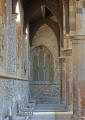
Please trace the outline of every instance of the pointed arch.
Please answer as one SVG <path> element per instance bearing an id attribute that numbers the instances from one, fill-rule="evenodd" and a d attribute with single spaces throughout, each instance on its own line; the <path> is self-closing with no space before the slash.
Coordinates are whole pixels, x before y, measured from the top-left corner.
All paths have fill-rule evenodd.
<path id="1" fill-rule="evenodd" d="M 39 28 L 43 25 L 46 24 L 51 28 L 55 35 L 57 39 L 58 46 L 59 56 L 60 54 L 60 29 L 58 23 L 56 23 L 49 19 L 44 19 L 46 20 L 41 20 L 37 22 L 35 22 L 37 23 L 32 26 L 31 27 L 32 30 L 29 31 L 31 31 L 30 36 L 30 43 L 32 46 L 32 41 L 34 36 Z"/>

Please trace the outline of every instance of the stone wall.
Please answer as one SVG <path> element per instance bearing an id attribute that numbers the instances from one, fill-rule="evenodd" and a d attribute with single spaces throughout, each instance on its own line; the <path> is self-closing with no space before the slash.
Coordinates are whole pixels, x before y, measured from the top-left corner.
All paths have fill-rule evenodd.
<path id="1" fill-rule="evenodd" d="M 5 44 L 3 44 L 4 53 L 3 51 L 3 53 L 0 53 L 0 57 L 1 55 L 2 54 L 4 56 L 3 61 L 4 61 L 0 66 L 0 120 L 2 120 L 4 115 L 9 113 L 12 106 L 12 115 L 14 111 L 15 113 L 14 105 L 15 107 L 16 102 L 18 102 L 25 98 L 27 98 L 29 95 L 29 89 L 28 72 L 28 35 L 29 33 L 25 35 L 23 33 L 23 27 L 24 23 L 23 21 L 24 15 L 22 7 L 20 1 L 18 1 L 19 3 L 20 9 L 21 21 L 21 52 L 20 62 L 19 65 L 21 66 L 18 66 L 17 56 L 18 40 L 17 29 L 16 14 L 12 14 L 12 0 L 3 0 L 0 2 L 0 9 L 4 9 L 3 6 L 5 6 L 5 8 L 6 14 L 3 10 L 2 12 L 5 20 L 2 24 L 1 12 L 0 10 L 0 31 L 3 30 L 2 28 L 1 30 L 1 26 L 3 26 L 3 28 L 5 28 L 5 31 L 3 36 L 5 40 Z M 1 5 L 2 2 L 3 5 Z M 1 33 L 0 36 L 1 38 Z M 24 105 L 24 102 L 23 103 Z"/>
<path id="2" fill-rule="evenodd" d="M 27 96 L 29 92 L 28 89 L 28 84 L 29 86 L 28 81 L 24 81 L 9 79 L 11 80 L 7 79 L 0 79 L 0 120 L 2 120 L 2 119 L 6 114 L 7 116 L 7 111 L 9 115 L 9 112 L 12 106 L 12 116 L 13 114 L 17 110 L 15 109 L 14 109 L 16 104 L 22 100 L 23 99 L 27 97 L 25 96 Z"/>

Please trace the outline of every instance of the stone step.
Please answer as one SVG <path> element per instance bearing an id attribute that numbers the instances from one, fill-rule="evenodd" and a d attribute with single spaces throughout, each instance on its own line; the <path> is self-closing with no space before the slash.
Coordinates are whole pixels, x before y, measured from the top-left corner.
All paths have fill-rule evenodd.
<path id="1" fill-rule="evenodd" d="M 63 104 L 37 104 L 34 111 L 37 112 L 59 112 L 60 111 L 61 112 L 66 111 L 65 106 L 67 105 Z"/>

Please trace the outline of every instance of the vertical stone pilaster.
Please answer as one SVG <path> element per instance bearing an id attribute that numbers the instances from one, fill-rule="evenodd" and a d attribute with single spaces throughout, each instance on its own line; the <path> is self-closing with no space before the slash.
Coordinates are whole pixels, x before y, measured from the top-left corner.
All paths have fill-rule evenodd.
<path id="1" fill-rule="evenodd" d="M 70 34 L 71 35 L 72 45 L 72 53 L 73 69 L 73 120 L 79 120 L 84 116 L 85 112 L 85 103 L 84 105 L 85 99 L 84 95 L 85 87 L 84 88 L 85 80 L 85 59 L 84 61 L 85 57 L 85 34 L 84 36 L 85 32 L 85 11 L 83 7 L 83 0 L 80 0 L 75 2 L 76 4 L 75 9 L 76 7 L 76 25 L 75 23 L 76 27 L 75 33 L 74 35 Z"/>
<path id="2" fill-rule="evenodd" d="M 66 83 L 65 70 L 65 58 L 61 57 L 60 59 L 59 57 L 59 62 L 60 76 L 60 102 L 61 104 L 65 104 L 66 106 Z"/>
<path id="3" fill-rule="evenodd" d="M 6 70 L 8 75 L 10 75 L 15 76 L 16 74 L 16 51 L 17 41 L 16 43 L 17 37 L 16 39 L 17 35 L 16 28 L 16 23 L 15 18 L 16 20 L 16 15 L 12 15 L 12 0 L 7 0 L 7 51 L 6 60 L 7 58 L 6 65 Z"/>
<path id="4" fill-rule="evenodd" d="M 31 61 L 31 54 L 30 56 L 31 52 L 30 47 L 29 34 L 29 23 L 27 27 L 28 33 L 28 54 L 27 52 L 28 60 L 28 79 L 31 80 L 30 77 L 30 73 Z"/>
<path id="5" fill-rule="evenodd" d="M 76 31 L 77 35 L 80 35 L 85 34 L 85 14 L 84 1 L 82 0 L 78 1 L 76 3 Z"/>
<path id="6" fill-rule="evenodd" d="M 63 32 L 64 36 L 66 32 L 65 21 L 65 6 L 63 4 Z"/>
<path id="7" fill-rule="evenodd" d="M 70 34 L 75 34 L 76 28 L 76 6 L 75 1 L 70 0 L 69 3 L 69 18 L 70 30 Z"/>
<path id="8" fill-rule="evenodd" d="M 75 35 L 77 36 L 73 36 L 71 37 L 72 41 L 72 51 L 73 49 L 72 53 L 73 52 L 72 56 L 73 62 L 73 106 L 74 120 L 75 120 L 79 119 L 85 115 L 85 97 L 84 93 L 85 89 L 85 36 L 83 35 Z"/>
<path id="9" fill-rule="evenodd" d="M 72 111 L 72 106 L 73 100 L 72 97 L 73 95 L 72 91 L 73 93 L 72 86 L 72 82 L 73 84 L 72 79 L 72 49 L 68 49 L 64 50 L 64 55 L 66 58 L 66 105 L 68 106 L 66 106 L 69 111 Z"/>
<path id="10" fill-rule="evenodd" d="M 7 15 L 6 11 L 7 9 L 6 5 L 6 1 L 0 1 L 0 74 L 4 74 L 6 71 L 6 35 L 7 21 Z"/>

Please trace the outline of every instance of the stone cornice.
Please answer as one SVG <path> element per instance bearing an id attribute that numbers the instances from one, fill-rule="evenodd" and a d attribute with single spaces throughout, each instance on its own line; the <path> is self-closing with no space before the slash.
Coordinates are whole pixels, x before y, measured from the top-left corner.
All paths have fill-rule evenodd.
<path id="1" fill-rule="evenodd" d="M 12 17 L 15 21 L 17 17 L 17 13 L 13 14 L 12 13 Z"/>
<path id="2" fill-rule="evenodd" d="M 63 62 L 64 63 L 65 63 L 66 57 L 65 56 L 61 56 L 57 58 L 58 60 Z"/>
<path id="3" fill-rule="evenodd" d="M 14 77 L 10 76 L 0 75 L 0 79 L 4 79 L 15 80 L 24 81 L 28 81 L 30 80 L 22 78 Z"/>
<path id="4" fill-rule="evenodd" d="M 74 40 L 85 40 L 85 35 L 74 35 L 69 37 L 71 38 L 69 39 Z"/>

